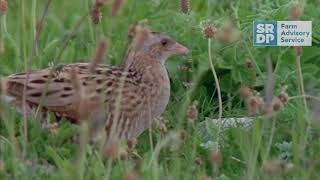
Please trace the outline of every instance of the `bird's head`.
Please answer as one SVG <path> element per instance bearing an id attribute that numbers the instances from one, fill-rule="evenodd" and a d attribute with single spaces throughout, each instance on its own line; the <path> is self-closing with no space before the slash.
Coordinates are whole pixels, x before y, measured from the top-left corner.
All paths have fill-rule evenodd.
<path id="1" fill-rule="evenodd" d="M 134 46 L 138 46 L 137 50 L 138 54 L 144 54 L 156 60 L 162 64 L 164 63 L 167 58 L 176 55 L 180 55 L 187 54 L 189 50 L 188 49 L 171 38 L 163 33 L 150 31 L 146 29 L 141 29 L 135 36 L 135 37 L 133 42 Z"/>
<path id="2" fill-rule="evenodd" d="M 156 58 L 160 60 L 164 60 L 171 56 L 176 55 L 186 54 L 188 53 L 188 49 L 177 42 L 168 36 L 164 34 L 157 32 L 150 32 L 150 37 L 146 40 L 144 42 L 142 48 L 143 51 L 147 51 L 151 55 Z"/>

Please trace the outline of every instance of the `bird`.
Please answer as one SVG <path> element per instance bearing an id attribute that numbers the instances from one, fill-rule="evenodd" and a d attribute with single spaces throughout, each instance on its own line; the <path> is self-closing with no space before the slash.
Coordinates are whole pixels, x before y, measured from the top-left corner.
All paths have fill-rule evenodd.
<path id="1" fill-rule="evenodd" d="M 38 108 L 43 113 L 52 112 L 58 119 L 64 118 L 73 123 L 80 123 L 82 119 L 87 118 L 94 122 L 96 116 L 101 122 L 98 126 L 102 125 L 108 136 L 114 135 L 120 138 L 131 139 L 138 137 L 144 130 L 150 127 L 151 123 L 161 116 L 165 110 L 169 101 L 170 93 L 170 81 L 165 65 L 166 60 L 170 57 L 176 55 L 183 55 L 188 54 L 189 50 L 164 33 L 152 31 L 144 27 L 140 27 L 137 31 L 136 35 L 131 45 L 132 49 L 126 61 L 121 65 L 117 66 L 106 64 L 97 63 L 93 69 L 90 63 L 80 63 L 66 64 L 39 70 L 33 70 L 29 73 L 25 72 L 14 74 L 1 78 L 1 88 L 0 93 L 2 98 L 8 104 L 21 112 L 25 109 L 28 114 L 34 114 Z M 25 82 L 28 77 L 28 83 Z"/>

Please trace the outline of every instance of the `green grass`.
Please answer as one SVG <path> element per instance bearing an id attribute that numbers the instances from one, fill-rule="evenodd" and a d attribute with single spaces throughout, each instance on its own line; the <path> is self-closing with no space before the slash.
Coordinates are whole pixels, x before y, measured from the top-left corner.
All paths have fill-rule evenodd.
<path id="1" fill-rule="evenodd" d="M 70 142 L 70 138 L 79 132 L 79 126 L 62 122 L 55 135 L 41 128 L 41 123 L 31 119 L 27 122 L 28 138 L 24 137 L 24 129 L 23 116 L 11 109 L 1 104 L 0 137 L 0 179 L 12 178 L 17 179 L 122 179 L 125 173 L 135 171 L 141 179 L 199 179 L 205 176 L 217 179 L 320 179 L 320 118 L 312 116 L 320 110 L 315 108 L 318 100 L 311 101 L 308 97 L 308 107 L 306 111 L 302 105 L 301 98 L 293 98 L 278 112 L 267 118 L 256 117 L 250 129 L 238 127 L 225 130 L 217 137 L 217 127 L 210 122 L 206 124 L 206 133 L 199 126 L 207 118 L 218 118 L 218 104 L 217 91 L 208 60 L 208 41 L 203 37 L 200 23 L 209 20 L 217 29 L 230 20 L 239 32 L 239 40 L 226 44 L 219 42 L 215 37 L 212 41 L 212 60 L 217 72 L 221 87 L 223 106 L 223 117 L 248 117 L 247 109 L 237 91 L 241 84 L 246 84 L 263 94 L 263 86 L 267 80 L 265 60 L 270 55 L 274 67 L 273 78 L 275 84 L 274 95 L 280 94 L 280 84 L 286 84 L 289 97 L 299 96 L 296 74 L 295 53 L 293 48 L 285 47 L 252 47 L 251 29 L 253 20 L 288 20 L 287 11 L 293 1 L 279 0 L 231 1 L 231 10 L 228 1 L 208 0 L 192 1 L 190 14 L 183 14 L 179 9 L 179 2 L 170 0 L 127 0 L 121 8 L 118 15 L 114 17 L 109 16 L 110 7 L 104 6 L 102 10 L 102 22 L 95 26 L 88 16 L 79 27 L 74 29 L 75 23 L 88 12 L 91 0 L 53 0 L 44 21 L 43 28 L 35 54 L 32 60 L 32 69 L 47 68 L 51 63 L 58 64 L 89 61 L 95 50 L 96 42 L 103 38 L 108 39 L 108 48 L 104 63 L 120 65 L 127 43 L 127 28 L 135 21 L 145 20 L 151 29 L 166 33 L 191 50 L 190 56 L 170 58 L 167 62 L 167 67 L 171 81 L 172 94 L 163 118 L 169 132 L 164 134 L 153 128 L 152 135 L 155 150 L 151 151 L 147 130 L 138 139 L 138 143 L 135 149 L 126 160 L 112 160 L 99 151 L 99 148 L 92 144 L 78 145 Z M 0 75 L 4 76 L 26 70 L 35 32 L 35 27 L 44 10 L 46 0 L 10 0 L 7 14 L 0 16 L 0 41 L 4 46 L 4 51 L 0 53 Z M 301 59 L 306 94 L 318 97 L 320 88 L 320 4 L 319 0 L 307 0 L 297 2 L 305 9 L 300 19 L 313 21 L 313 47 L 304 47 Z M 218 165 L 214 166 L 208 155 L 211 149 L 218 145 L 222 154 L 222 159 Z M 198 117 L 193 121 L 187 120 L 186 110 L 193 101 L 197 101 Z M 246 61 L 249 57 L 256 66 L 249 71 L 246 67 Z M 185 140 L 177 137 L 181 129 L 185 129 L 188 135 Z M 187 72 L 179 70 L 178 65 L 187 65 L 193 71 Z M 62 46 L 74 31 L 66 48 Z M 185 88 L 183 82 L 191 82 L 191 87 Z M 194 162 L 198 158 L 202 159 L 200 165 Z M 159 157 L 155 157 L 156 150 L 159 150 Z"/>

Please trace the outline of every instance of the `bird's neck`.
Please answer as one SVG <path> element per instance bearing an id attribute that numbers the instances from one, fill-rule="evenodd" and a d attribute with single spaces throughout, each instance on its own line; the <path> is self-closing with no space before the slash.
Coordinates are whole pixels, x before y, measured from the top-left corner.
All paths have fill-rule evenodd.
<path id="1" fill-rule="evenodd" d="M 135 55 L 134 56 L 129 64 L 129 69 L 142 73 L 144 73 L 150 71 L 154 73 L 155 74 L 159 73 L 160 70 L 162 72 L 164 69 L 165 71 L 164 59 L 159 59 L 155 56 L 151 54 L 145 53 L 139 53 Z"/>
<path id="2" fill-rule="evenodd" d="M 165 108 L 168 103 L 170 95 L 170 82 L 167 71 L 165 67 L 164 63 L 159 62 L 154 56 L 145 55 L 141 56 L 137 55 L 139 56 L 135 56 L 130 67 L 135 71 L 141 74 L 141 81 L 145 84 L 147 88 L 146 93 L 150 99 L 151 104 L 149 104 L 151 109 L 152 119 L 158 118 L 163 112 Z"/>

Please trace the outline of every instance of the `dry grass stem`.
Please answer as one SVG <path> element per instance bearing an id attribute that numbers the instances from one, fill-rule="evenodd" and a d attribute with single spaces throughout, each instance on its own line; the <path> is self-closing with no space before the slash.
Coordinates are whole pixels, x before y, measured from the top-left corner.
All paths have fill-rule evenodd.
<path id="1" fill-rule="evenodd" d="M 27 76 L 24 84 L 23 93 L 22 103 L 23 103 L 22 107 L 23 111 L 24 127 L 24 147 L 24 156 L 26 152 L 28 139 L 27 140 L 28 135 L 27 120 L 27 107 L 26 96 L 28 84 L 29 81 L 32 64 L 32 60 L 37 47 L 41 32 L 42 28 L 38 28 L 41 27 L 42 27 L 42 25 L 38 25 L 36 28 L 36 33 L 34 39 L 32 43 L 31 49 L 27 63 L 27 68 L 26 66 L 27 72 Z M 43 23 L 45 18 L 48 12 L 49 7 L 51 2 L 51 0 L 48 0 L 46 4 L 45 3 L 45 8 L 42 15 L 40 20 L 38 24 L 44 24 Z"/>
<path id="2" fill-rule="evenodd" d="M 91 59 L 89 69 L 90 72 L 93 73 L 97 65 L 102 63 L 103 59 L 103 57 L 105 53 L 107 47 L 107 43 L 103 40 L 102 40 L 98 42 L 96 48 L 94 56 Z"/>

